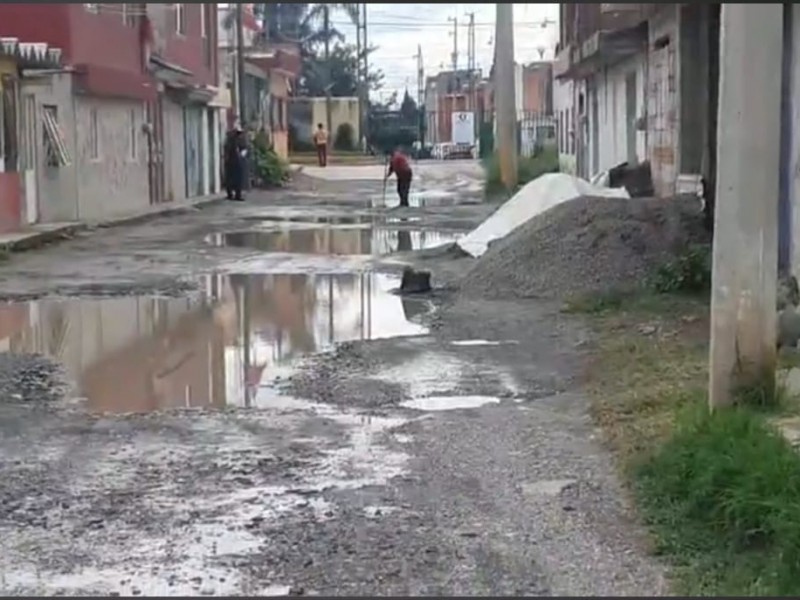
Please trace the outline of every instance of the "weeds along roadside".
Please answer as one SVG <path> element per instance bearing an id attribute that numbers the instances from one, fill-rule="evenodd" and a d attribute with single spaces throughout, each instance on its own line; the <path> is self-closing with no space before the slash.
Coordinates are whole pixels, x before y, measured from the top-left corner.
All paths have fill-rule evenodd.
<path id="1" fill-rule="evenodd" d="M 800 595 L 800 456 L 771 423 L 777 412 L 794 409 L 780 384 L 769 400 L 751 390 L 738 390 L 738 406 L 711 415 L 707 409 L 708 357 L 708 293 L 710 277 L 707 249 L 693 248 L 655 272 L 642 289 L 572 300 L 564 310 L 585 315 L 595 332 L 593 357 L 587 380 L 594 419 L 602 428 L 642 518 L 650 530 L 653 549 L 673 570 L 673 592 L 690 595 Z"/>

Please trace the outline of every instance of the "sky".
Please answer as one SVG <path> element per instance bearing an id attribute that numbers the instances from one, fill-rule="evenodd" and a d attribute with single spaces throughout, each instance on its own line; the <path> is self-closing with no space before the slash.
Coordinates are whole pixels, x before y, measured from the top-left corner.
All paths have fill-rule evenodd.
<path id="1" fill-rule="evenodd" d="M 379 48 L 370 55 L 370 68 L 379 68 L 385 73 L 384 88 L 375 98 L 386 101 L 394 90 L 401 97 L 406 88 L 416 100 L 417 80 L 416 62 L 417 44 L 421 46 L 425 78 L 452 67 L 454 17 L 458 24 L 458 68 L 467 68 L 468 12 L 475 12 L 476 65 L 487 76 L 492 63 L 495 20 L 495 4 L 467 4 L 442 3 L 438 4 L 367 4 L 368 41 Z M 553 58 L 555 45 L 558 40 L 558 4 L 514 4 L 514 40 L 516 61 L 524 63 L 540 59 L 539 49 L 544 50 L 544 60 Z M 356 44 L 356 30 L 341 13 L 334 13 L 331 20 L 346 37 L 346 42 Z M 544 20 L 552 21 L 543 27 Z"/>

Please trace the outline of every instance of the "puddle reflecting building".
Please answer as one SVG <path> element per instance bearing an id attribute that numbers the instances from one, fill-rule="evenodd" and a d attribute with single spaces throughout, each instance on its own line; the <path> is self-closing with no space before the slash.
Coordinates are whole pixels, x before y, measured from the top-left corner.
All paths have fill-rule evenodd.
<path id="1" fill-rule="evenodd" d="M 247 405 L 256 387 L 285 372 L 295 359 L 338 342 L 425 333 L 425 329 L 406 320 L 403 298 L 387 293 L 398 281 L 382 274 L 367 273 L 319 276 L 299 275 L 210 276 L 205 279 L 205 293 L 182 299 L 143 297 L 63 301 L 45 300 L 0 306 L 0 347 L 7 351 L 41 353 L 62 362 L 93 410 L 103 412 L 143 412 L 169 408 Z"/>

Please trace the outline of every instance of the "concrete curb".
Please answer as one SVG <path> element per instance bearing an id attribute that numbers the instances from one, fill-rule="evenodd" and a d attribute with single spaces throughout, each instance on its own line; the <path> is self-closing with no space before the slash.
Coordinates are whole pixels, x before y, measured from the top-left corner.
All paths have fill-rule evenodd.
<path id="1" fill-rule="evenodd" d="M 172 216 L 224 201 L 224 196 L 215 195 L 204 197 L 193 202 L 171 203 L 160 206 L 156 209 L 150 209 L 145 212 L 98 221 L 68 223 L 61 225 L 42 225 L 40 229 L 7 235 L 10 239 L 3 240 L 0 235 L 0 251 L 9 252 L 22 252 L 37 249 L 47 245 L 68 239 L 83 231 L 144 223 L 162 217 Z"/>

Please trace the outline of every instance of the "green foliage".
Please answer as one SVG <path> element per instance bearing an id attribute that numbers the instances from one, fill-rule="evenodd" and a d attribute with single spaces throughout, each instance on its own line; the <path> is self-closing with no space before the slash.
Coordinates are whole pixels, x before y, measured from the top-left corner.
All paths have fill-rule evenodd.
<path id="1" fill-rule="evenodd" d="M 369 140 L 369 144 L 378 151 L 382 153 L 388 153 L 398 147 L 408 150 L 418 138 L 418 130 L 413 127 L 396 125 L 384 124 L 384 126 L 371 128 L 371 136 Z"/>
<path id="2" fill-rule="evenodd" d="M 337 43 L 330 50 L 329 59 L 325 60 L 323 50 L 316 48 L 310 49 L 303 61 L 303 70 L 298 85 L 298 95 L 317 97 L 325 96 L 328 82 L 331 83 L 330 93 L 332 97 L 353 97 L 358 95 L 358 58 L 357 49 L 354 45 Z M 377 69 L 369 69 L 367 87 L 373 91 L 380 89 L 383 79 L 383 73 Z M 371 54 L 376 48 L 370 48 L 363 52 Z"/>
<path id="3" fill-rule="evenodd" d="M 544 174 L 559 171 L 558 151 L 551 147 L 545 147 L 537 150 L 532 157 L 520 157 L 518 161 L 518 189 L 533 180 Z M 486 196 L 492 196 L 505 191 L 502 181 L 498 154 L 496 153 L 484 160 L 487 176 L 485 187 Z"/>
<path id="4" fill-rule="evenodd" d="M 637 496 L 645 517 L 657 536 L 657 550 L 675 563 L 680 592 L 695 595 L 749 595 L 764 596 L 800 594 L 800 457 L 787 441 L 765 421 L 764 416 L 743 408 L 724 409 L 710 415 L 705 405 L 698 404 L 680 414 L 673 435 L 654 455 L 636 469 L 635 478 Z"/>
<path id="5" fill-rule="evenodd" d="M 710 291 L 711 283 L 711 248 L 707 245 L 696 245 L 690 247 L 676 258 L 659 267 L 651 278 L 650 285 L 657 293 L 700 293 Z"/>
<path id="6" fill-rule="evenodd" d="M 288 164 L 278 156 L 269 142 L 267 134 L 262 130 L 255 137 L 253 144 L 253 152 L 256 181 L 256 185 L 260 187 L 271 187 L 280 186 L 288 180 L 290 173 Z"/>
<path id="7" fill-rule="evenodd" d="M 353 126 L 349 123 L 345 122 L 340 124 L 337 129 L 334 142 L 334 149 L 345 151 L 350 151 L 354 150 L 356 146 L 355 139 L 355 132 Z"/>

